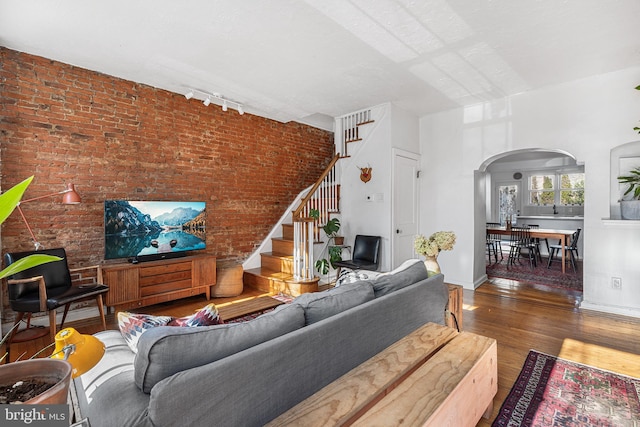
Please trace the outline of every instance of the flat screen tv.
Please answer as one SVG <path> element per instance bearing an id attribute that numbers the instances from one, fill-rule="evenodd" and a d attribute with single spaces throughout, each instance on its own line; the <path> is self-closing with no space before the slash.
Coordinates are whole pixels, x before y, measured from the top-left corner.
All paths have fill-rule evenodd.
<path id="1" fill-rule="evenodd" d="M 104 205 L 105 259 L 129 258 L 129 262 L 133 262 L 176 257 L 185 255 L 190 251 L 201 250 L 206 248 L 206 202 L 176 201 L 141 201 L 105 200 Z"/>

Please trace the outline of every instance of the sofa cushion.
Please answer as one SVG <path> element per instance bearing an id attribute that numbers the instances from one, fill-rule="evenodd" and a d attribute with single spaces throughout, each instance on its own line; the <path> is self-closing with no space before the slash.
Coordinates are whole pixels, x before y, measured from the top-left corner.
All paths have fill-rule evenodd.
<path id="1" fill-rule="evenodd" d="M 304 308 L 305 318 L 305 324 L 309 325 L 344 311 L 368 301 L 374 299 L 374 294 L 373 289 L 370 283 L 365 281 L 361 281 L 353 283 L 348 283 L 336 288 L 333 288 L 327 291 L 303 294 L 295 299 L 291 304 L 298 304 Z"/>
<path id="2" fill-rule="evenodd" d="M 420 281 L 428 277 L 428 273 L 423 261 L 416 259 L 409 259 L 395 269 L 389 272 L 381 274 L 372 281 L 375 297 L 377 298 Z"/>
<path id="3" fill-rule="evenodd" d="M 197 327 L 200 326 L 210 326 L 224 323 L 220 317 L 218 310 L 213 302 L 198 310 L 192 315 L 180 318 L 175 318 L 168 323 L 168 326 Z"/>
<path id="4" fill-rule="evenodd" d="M 149 330 L 143 334 L 138 343 L 138 351 L 134 363 L 136 384 L 144 393 L 149 393 L 156 383 L 178 372 L 213 362 L 300 328 L 304 326 L 304 311 L 301 306 L 288 304 L 248 322 L 193 328 L 159 327 Z"/>
<path id="5" fill-rule="evenodd" d="M 137 346 L 140 336 L 149 329 L 159 326 L 166 326 L 173 318 L 169 316 L 156 316 L 145 314 L 140 314 L 123 311 L 118 313 L 118 325 L 121 333 L 126 342 L 133 352 L 137 354 Z"/>

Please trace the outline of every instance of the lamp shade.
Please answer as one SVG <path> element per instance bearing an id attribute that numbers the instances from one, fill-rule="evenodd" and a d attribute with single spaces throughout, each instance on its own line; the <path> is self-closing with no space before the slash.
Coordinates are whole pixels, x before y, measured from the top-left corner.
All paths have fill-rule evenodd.
<path id="1" fill-rule="evenodd" d="M 105 347 L 103 343 L 92 335 L 85 335 L 78 333 L 74 328 L 65 328 L 58 332 L 55 337 L 55 349 L 50 358 L 66 360 L 72 365 L 72 377 L 76 378 L 89 370 L 98 363 L 103 356 L 105 351 Z"/>
<path id="2" fill-rule="evenodd" d="M 63 195 L 63 199 L 62 203 L 65 204 L 79 204 L 81 201 L 80 195 L 75 191 L 75 187 L 74 184 L 67 184 L 67 187 Z"/>

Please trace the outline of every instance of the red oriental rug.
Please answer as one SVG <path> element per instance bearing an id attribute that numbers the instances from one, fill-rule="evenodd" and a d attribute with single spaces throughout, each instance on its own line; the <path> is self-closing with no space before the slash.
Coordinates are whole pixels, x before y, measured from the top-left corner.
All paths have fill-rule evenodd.
<path id="1" fill-rule="evenodd" d="M 582 260 L 577 260 L 577 270 L 575 274 L 570 264 L 566 268 L 566 272 L 564 275 L 561 270 L 561 262 L 553 262 L 551 268 L 547 269 L 547 258 L 542 258 L 542 262 L 536 267 L 532 269 L 526 259 L 522 259 L 522 263 L 507 266 L 507 251 L 503 261 L 496 263 L 491 263 L 486 265 L 486 272 L 489 277 L 496 277 L 549 286 L 577 291 L 583 291 L 582 268 Z"/>
<path id="2" fill-rule="evenodd" d="M 518 378 L 491 427 L 558 426 L 580 427 L 595 426 L 603 427 L 634 426 L 640 425 L 640 379 L 629 377 L 537 352 L 532 350 L 529 354 Z"/>

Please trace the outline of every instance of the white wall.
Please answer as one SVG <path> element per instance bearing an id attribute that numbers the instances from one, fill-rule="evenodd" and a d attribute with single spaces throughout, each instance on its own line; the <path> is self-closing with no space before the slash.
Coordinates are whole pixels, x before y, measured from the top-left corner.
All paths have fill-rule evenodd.
<path id="1" fill-rule="evenodd" d="M 419 149 L 419 129 L 418 118 L 391 104 L 385 104 L 371 108 L 375 123 L 363 126 L 360 130 L 363 141 L 349 144 L 349 158 L 342 159 L 337 163 L 341 170 L 341 232 L 345 237 L 345 244 L 352 245 L 356 234 L 377 235 L 382 236 L 381 259 L 380 271 L 387 271 L 391 269 L 392 256 L 390 252 L 392 227 L 391 223 L 392 207 L 392 148 L 399 148 L 416 153 Z M 357 167 L 372 167 L 372 179 L 366 183 L 360 181 L 360 171 Z M 366 198 L 375 194 L 376 198 Z"/>
<path id="2" fill-rule="evenodd" d="M 613 147 L 639 139 L 633 128 L 640 118 L 640 94 L 634 89 L 640 82 L 640 68 L 636 67 L 514 96 L 498 101 L 426 116 L 420 119 L 420 140 L 423 175 L 421 205 L 421 231 L 425 234 L 440 230 L 454 230 L 458 237 L 454 251 L 440 254 L 439 261 L 448 282 L 460 284 L 469 289 L 481 283 L 484 261 L 484 211 L 474 206 L 475 200 L 483 200 L 484 196 L 478 197 L 476 187 L 484 174 L 477 172 L 484 161 L 498 154 L 516 149 L 553 148 L 571 153 L 585 168 L 586 191 L 584 256 L 584 307 L 640 316 L 640 228 L 602 220 L 609 217 L 610 151 Z M 612 276 L 622 278 L 622 290 L 613 290 L 610 283 Z"/>

